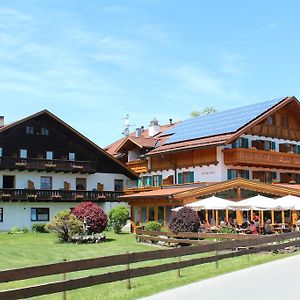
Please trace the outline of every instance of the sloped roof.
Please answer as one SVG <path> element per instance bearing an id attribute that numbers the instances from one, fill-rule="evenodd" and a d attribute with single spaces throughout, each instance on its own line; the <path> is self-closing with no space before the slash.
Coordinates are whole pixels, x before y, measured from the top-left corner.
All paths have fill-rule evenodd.
<path id="1" fill-rule="evenodd" d="M 154 155 L 160 153 L 180 151 L 196 148 L 216 145 L 229 144 L 251 127 L 255 125 L 277 110 L 293 101 L 300 106 L 300 104 L 295 97 L 285 97 L 263 102 L 216 113 L 212 113 L 207 115 L 189 119 L 181 122 L 176 126 L 166 131 L 162 134 L 162 138 L 165 138 L 164 142 L 153 150 L 146 155 Z"/>
<path id="2" fill-rule="evenodd" d="M 178 124 L 178 122 L 176 123 L 168 124 L 160 126 L 160 132 L 156 135 L 152 137 L 149 137 L 149 129 L 145 129 L 141 132 L 141 136 L 140 137 L 136 137 L 134 132 L 130 133 L 128 136 L 124 137 L 109 145 L 104 148 L 107 152 L 115 157 L 117 157 L 121 148 L 126 142 L 129 139 L 142 148 L 143 147 L 153 148 L 158 145 L 162 138 L 161 138 L 163 133 L 167 130 Z M 164 134 L 164 136 L 164 141 L 166 138 Z"/>
<path id="3" fill-rule="evenodd" d="M 45 109 L 22 119 L 4 126 L 0 128 L 0 134 L 13 127 L 35 118 L 42 115 L 47 115 L 68 129 L 80 138 L 82 139 L 93 147 L 97 151 L 113 162 L 118 165 L 123 174 L 124 174 L 130 178 L 134 179 L 138 177 L 137 174 L 114 157 L 108 153 L 99 146 L 86 137 L 61 119 L 46 109 Z"/>
<path id="4" fill-rule="evenodd" d="M 165 135 L 173 134 L 166 140 L 164 144 L 167 144 L 196 139 L 223 134 L 236 132 L 242 127 L 244 126 L 287 98 L 285 97 L 249 105 L 228 110 L 209 114 L 185 120 L 173 128 L 164 132 Z"/>

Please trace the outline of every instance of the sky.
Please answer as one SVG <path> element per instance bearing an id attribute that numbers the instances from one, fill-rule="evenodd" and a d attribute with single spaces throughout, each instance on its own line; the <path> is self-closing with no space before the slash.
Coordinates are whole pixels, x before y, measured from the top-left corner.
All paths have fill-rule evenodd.
<path id="1" fill-rule="evenodd" d="M 188 119 L 192 111 L 212 106 L 219 111 L 284 96 L 300 96 L 300 32 L 300 1 L 281 1 L 185 0 L 121 0 L 117 1 L 91 0 L 37 0 L 0 0 L 0 115 L 4 115 L 6 124 L 44 109 L 49 110 L 102 147 L 106 146 L 123 136 L 124 118 L 128 113 L 131 130 L 141 126 L 147 127 L 154 117 L 165 125 L 171 117 L 174 121 Z"/>

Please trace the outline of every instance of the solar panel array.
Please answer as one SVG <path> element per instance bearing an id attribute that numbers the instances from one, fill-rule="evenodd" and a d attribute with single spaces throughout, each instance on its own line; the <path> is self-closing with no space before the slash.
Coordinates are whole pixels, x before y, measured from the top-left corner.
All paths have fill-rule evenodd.
<path id="1" fill-rule="evenodd" d="M 234 132 L 252 120 L 259 116 L 285 98 L 285 97 L 249 105 L 225 111 L 213 113 L 189 119 L 186 120 L 180 123 L 176 126 L 164 132 L 164 135 L 168 135 L 173 134 L 163 144 L 167 144 L 189 140 L 210 136 Z"/>

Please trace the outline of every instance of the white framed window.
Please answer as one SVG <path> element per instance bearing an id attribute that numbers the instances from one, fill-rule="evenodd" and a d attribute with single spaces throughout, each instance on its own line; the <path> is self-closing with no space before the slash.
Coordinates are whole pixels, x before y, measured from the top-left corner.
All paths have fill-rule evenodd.
<path id="1" fill-rule="evenodd" d="M 27 157 L 27 149 L 20 149 L 20 158 L 26 159 Z"/>
<path id="2" fill-rule="evenodd" d="M 41 135 L 45 136 L 49 136 L 49 130 L 46 128 L 41 128 Z"/>
<path id="3" fill-rule="evenodd" d="M 46 176 L 42 176 L 40 180 L 40 188 L 44 190 L 51 190 L 52 188 L 52 177 L 48 176 L 50 177 Z"/>
<path id="4" fill-rule="evenodd" d="M 73 153 L 69 153 L 68 155 L 68 159 L 71 161 L 75 161 L 76 156 L 75 153 L 71 152 Z"/>
<path id="5" fill-rule="evenodd" d="M 53 160 L 53 151 L 46 151 L 46 159 L 49 160 Z"/>
<path id="6" fill-rule="evenodd" d="M 34 127 L 32 126 L 26 126 L 26 134 L 31 135 L 35 134 L 34 133 Z"/>
<path id="7" fill-rule="evenodd" d="M 49 217 L 50 209 L 48 208 L 31 208 L 31 221 L 49 221 Z"/>

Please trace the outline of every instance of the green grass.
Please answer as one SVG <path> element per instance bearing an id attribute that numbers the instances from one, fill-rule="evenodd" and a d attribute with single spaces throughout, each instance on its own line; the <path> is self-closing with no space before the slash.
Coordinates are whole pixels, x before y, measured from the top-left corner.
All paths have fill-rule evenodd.
<path id="1" fill-rule="evenodd" d="M 105 256 L 128 252 L 136 252 L 152 250 L 158 250 L 156 246 L 142 244 L 135 241 L 134 235 L 130 234 L 126 234 L 116 235 L 111 232 L 105 232 L 109 241 L 99 244 L 62 244 L 58 243 L 56 237 L 52 234 L 38 234 L 32 233 L 7 235 L 9 234 L 0 234 L 0 252 L 1 258 L 0 269 L 6 269 L 52 263 L 62 261 L 63 259 L 72 260 Z M 101 285 L 67 292 L 67 299 L 135 299 L 196 281 L 226 273 L 281 258 L 286 257 L 286 254 L 256 254 L 250 256 L 250 261 L 249 263 L 246 256 L 223 260 L 219 262 L 219 269 L 216 269 L 215 263 L 211 263 L 193 267 L 186 268 L 181 270 L 182 277 L 177 279 L 177 271 L 172 271 L 144 277 L 131 279 L 132 288 L 130 290 L 126 289 L 126 282 L 124 281 Z M 11 288 L 23 287 L 40 283 L 44 283 L 62 279 L 62 275 L 56 275 L 54 276 L 48 276 L 35 279 L 0 284 L 0 290 Z M 77 278 L 83 276 L 93 275 L 111 271 L 124 269 L 124 266 L 119 266 L 67 274 L 67 278 Z M 139 263 L 132 265 L 133 268 L 137 267 L 153 265 L 173 261 L 175 259 L 168 259 L 164 260 Z M 38 299 L 61 299 L 61 294 L 55 294 L 35 298 Z M 192 256 L 184 258 L 189 260 Z M 201 255 L 195 255 L 192 257 L 198 257 Z"/>

